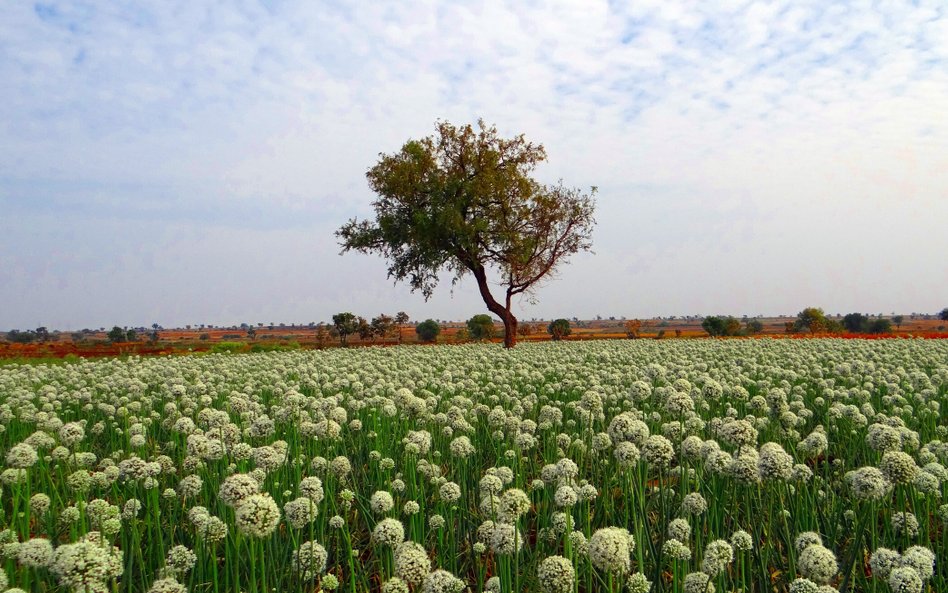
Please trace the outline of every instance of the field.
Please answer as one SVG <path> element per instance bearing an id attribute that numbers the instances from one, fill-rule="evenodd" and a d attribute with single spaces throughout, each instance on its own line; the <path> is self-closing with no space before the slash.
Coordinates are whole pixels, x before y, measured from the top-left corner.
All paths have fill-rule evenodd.
<path id="1" fill-rule="evenodd" d="M 245 352 L 257 351 L 325 348 L 339 345 L 339 341 L 315 325 L 258 324 L 254 327 L 256 334 L 252 339 L 242 327 L 191 327 L 162 329 L 157 343 L 147 339 L 148 328 L 138 328 L 139 341 L 111 344 L 105 330 L 85 330 L 78 335 L 68 332 L 54 332 L 51 341 L 25 344 L 10 343 L 0 339 L 0 362 L 15 361 L 113 357 L 118 356 L 184 354 L 196 352 L 232 351 Z M 701 318 L 643 319 L 640 335 L 641 339 L 684 339 L 707 338 L 707 333 L 701 328 Z M 906 338 L 911 337 L 948 338 L 948 325 L 942 320 L 917 316 L 909 316 L 890 333 L 882 335 L 844 334 L 838 337 L 865 339 L 870 338 Z M 618 319 L 572 320 L 572 334 L 563 339 L 569 341 L 612 339 L 627 339 L 624 320 Z M 363 340 L 355 335 L 348 338 L 348 346 L 400 345 L 420 342 L 413 325 L 407 324 L 383 338 L 378 336 Z M 785 325 L 794 321 L 795 317 L 759 318 L 763 328 L 759 336 L 804 338 L 812 334 L 787 335 Z M 521 329 L 528 325 L 530 332 L 517 338 L 522 342 L 543 342 L 551 339 L 546 330 L 549 321 L 522 320 Z M 441 322 L 442 330 L 438 343 L 463 343 L 463 322 Z M 502 336 L 503 326 L 497 323 L 494 335 Z M 503 338 L 497 337 L 493 340 L 500 343 Z"/>
<path id="2" fill-rule="evenodd" d="M 70 364 L 6 364 L 0 368 L 1 592 L 6 582 L 25 591 L 249 592 L 313 591 L 458 593 L 462 591 L 633 592 L 702 593 L 740 591 L 809 593 L 947 591 L 948 456 L 948 340 L 755 340 L 610 340 L 523 344 L 508 352 L 495 345 L 369 348 L 83 360 Z"/>

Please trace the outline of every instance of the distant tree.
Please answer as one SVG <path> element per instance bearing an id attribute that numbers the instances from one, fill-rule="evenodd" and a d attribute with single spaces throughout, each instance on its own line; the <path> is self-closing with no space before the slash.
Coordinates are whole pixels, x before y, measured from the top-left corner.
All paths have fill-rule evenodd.
<path id="1" fill-rule="evenodd" d="M 199 336 L 199 340 L 204 341 L 206 341 L 210 339 L 210 334 L 208 333 L 201 333 Z"/>
<path id="2" fill-rule="evenodd" d="M 856 312 L 847 314 L 842 318 L 842 325 L 845 330 L 851 333 L 867 333 L 869 328 L 869 318 L 861 313 Z"/>
<path id="3" fill-rule="evenodd" d="M 121 342 L 125 341 L 127 337 L 127 333 L 124 329 L 118 326 L 114 326 L 108 333 L 107 336 L 108 340 L 113 343 Z"/>
<path id="4" fill-rule="evenodd" d="M 402 341 L 402 327 L 409 323 L 410 319 L 409 315 L 403 311 L 399 311 L 395 316 L 395 320 L 396 328 L 398 336 L 398 342 L 401 343 Z"/>
<path id="5" fill-rule="evenodd" d="M 119 341 L 134 342 L 138 341 L 138 335 L 136 330 L 132 328 L 128 328 L 130 329 L 126 330 L 124 339 Z"/>
<path id="6" fill-rule="evenodd" d="M 745 325 L 745 330 L 748 335 L 754 335 L 759 334 L 763 332 L 764 326 L 762 322 L 758 319 L 748 319 Z"/>
<path id="7" fill-rule="evenodd" d="M 81 332 L 73 332 L 70 334 L 70 338 L 73 343 L 77 343 L 81 342 L 85 339 L 86 333 L 79 331 Z"/>
<path id="8" fill-rule="evenodd" d="M 626 336 L 630 339 L 635 339 L 639 337 L 642 326 L 642 321 L 637 319 L 632 319 L 624 322 L 624 328 Z"/>
<path id="9" fill-rule="evenodd" d="M 823 333 L 828 330 L 827 323 L 827 319 L 822 309 L 815 307 L 808 307 L 798 313 L 796 321 L 794 323 L 794 329 L 798 332 Z"/>
<path id="10" fill-rule="evenodd" d="M 504 347 L 515 346 L 517 320 L 512 311 L 513 299 L 530 295 L 572 255 L 591 248 L 594 206 L 593 196 L 561 184 L 546 186 L 531 177 L 535 167 L 546 159 L 544 147 L 528 142 L 522 135 L 507 139 L 499 137 L 496 128 L 480 121 L 476 129 L 469 125 L 458 127 L 439 121 L 435 135 L 406 142 L 398 153 L 383 154 L 367 174 L 370 187 L 379 197 L 373 204 L 375 220 L 351 220 L 336 232 L 344 251 L 352 250 L 383 255 L 389 262 L 388 276 L 406 281 L 428 299 L 445 270 L 451 273 L 456 281 L 471 273 L 488 310 L 502 320 L 505 328 Z M 503 292 L 494 296 L 488 272 L 497 275 Z"/>
<path id="11" fill-rule="evenodd" d="M 44 343 L 50 341 L 50 333 L 45 326 L 40 326 L 34 331 L 36 338 L 39 342 Z"/>
<path id="12" fill-rule="evenodd" d="M 36 338 L 35 332 L 29 330 L 23 331 L 17 329 L 13 329 L 6 333 L 6 338 L 9 342 L 14 343 L 25 344 L 33 342 Z"/>
<path id="13" fill-rule="evenodd" d="M 869 322 L 868 329 L 869 333 L 877 334 L 892 333 L 892 325 L 889 319 L 881 318 L 877 318 Z"/>
<path id="14" fill-rule="evenodd" d="M 943 321 L 948 321 L 948 307 L 947 307 L 943 309 L 938 313 L 938 318 Z"/>
<path id="15" fill-rule="evenodd" d="M 435 342 L 441 331 L 441 327 L 434 319 L 426 319 L 426 320 L 418 324 L 415 328 L 416 333 L 421 341 L 426 342 Z"/>
<path id="16" fill-rule="evenodd" d="M 318 323 L 315 329 L 314 337 L 317 345 L 320 348 L 324 348 L 331 337 L 329 330 L 324 323 Z"/>
<path id="17" fill-rule="evenodd" d="M 702 327 L 711 337 L 722 336 L 736 336 L 741 334 L 742 328 L 740 320 L 732 316 L 706 316 L 702 322 Z"/>
<path id="18" fill-rule="evenodd" d="M 159 330 L 162 327 L 157 323 L 152 323 L 152 330 L 149 334 L 149 340 L 153 343 L 157 342 L 160 338 Z"/>
<path id="19" fill-rule="evenodd" d="M 357 319 L 357 332 L 360 338 L 360 340 L 364 341 L 374 338 L 374 332 L 372 327 L 370 323 L 363 317 L 359 316 Z"/>
<path id="20" fill-rule="evenodd" d="M 537 326 L 533 323 L 519 323 L 518 326 L 518 334 L 522 337 L 526 337 L 537 333 Z"/>
<path id="21" fill-rule="evenodd" d="M 467 328 L 470 338 L 476 340 L 487 340 L 494 336 L 494 322 L 490 315 L 484 314 L 478 314 L 470 318 L 466 323 Z"/>
<path id="22" fill-rule="evenodd" d="M 568 336 L 572 333 L 571 331 L 570 322 L 564 318 L 560 318 L 550 322 L 547 329 L 548 334 L 550 335 L 552 340 L 557 341 L 561 340 L 563 337 Z"/>
<path id="23" fill-rule="evenodd" d="M 891 320 L 896 326 L 896 328 L 900 330 L 901 325 L 904 321 L 904 316 L 902 315 L 894 315 Z"/>
<path id="24" fill-rule="evenodd" d="M 723 335 L 728 336 L 736 336 L 741 335 L 742 329 L 741 322 L 736 317 L 729 316 L 724 319 L 724 330 Z"/>
<path id="25" fill-rule="evenodd" d="M 721 336 L 724 335 L 725 321 L 722 317 L 714 316 L 706 316 L 701 325 L 703 330 L 711 337 Z"/>
<path id="26" fill-rule="evenodd" d="M 347 343 L 348 336 L 357 332 L 359 328 L 358 318 L 352 312 L 342 312 L 332 316 L 333 326 L 340 340 L 340 344 L 345 346 Z"/>
<path id="27" fill-rule="evenodd" d="M 371 326 L 374 334 L 379 337 L 384 339 L 394 333 L 396 329 L 396 323 L 393 317 L 385 314 L 381 314 L 378 316 L 373 318 L 371 322 Z"/>
<path id="28" fill-rule="evenodd" d="M 256 330 L 254 327 L 250 326 L 246 328 L 247 337 L 251 340 L 254 340 L 256 337 Z"/>

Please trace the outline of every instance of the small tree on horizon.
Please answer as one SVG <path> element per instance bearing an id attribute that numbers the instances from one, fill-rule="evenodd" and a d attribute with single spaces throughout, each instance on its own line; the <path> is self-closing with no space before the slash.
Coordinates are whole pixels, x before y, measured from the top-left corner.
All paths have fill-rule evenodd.
<path id="1" fill-rule="evenodd" d="M 638 319 L 632 319 L 627 321 L 623 324 L 625 333 L 628 339 L 636 339 L 639 337 L 642 327 L 642 321 Z"/>
<path id="2" fill-rule="evenodd" d="M 571 329 L 569 320 L 563 318 L 552 320 L 549 324 L 547 330 L 553 341 L 560 341 L 562 338 L 571 334 Z"/>
<path id="3" fill-rule="evenodd" d="M 948 321 L 948 307 L 947 307 L 943 309 L 938 313 L 938 318 L 943 321 Z"/>
<path id="4" fill-rule="evenodd" d="M 415 328 L 416 333 L 421 341 L 430 343 L 436 341 L 437 338 L 441 331 L 440 325 L 433 319 L 426 319 L 426 320 L 418 324 Z"/>
<path id="5" fill-rule="evenodd" d="M 117 343 L 126 341 L 127 337 L 126 330 L 118 326 L 113 326 L 113 328 L 107 333 L 107 337 L 109 341 L 113 343 Z"/>
<path id="6" fill-rule="evenodd" d="M 345 346 L 347 343 L 348 336 L 357 332 L 359 328 L 358 320 L 354 314 L 350 312 L 343 312 L 332 315 L 333 328 L 340 340 L 340 345 Z"/>

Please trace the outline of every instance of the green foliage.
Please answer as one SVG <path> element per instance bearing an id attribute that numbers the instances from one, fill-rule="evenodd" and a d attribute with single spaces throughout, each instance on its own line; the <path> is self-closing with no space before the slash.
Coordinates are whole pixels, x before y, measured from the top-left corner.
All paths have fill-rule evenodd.
<path id="1" fill-rule="evenodd" d="M 471 126 L 456 127 L 446 122 L 438 122 L 436 135 L 406 142 L 398 153 L 381 155 L 379 161 L 366 173 L 370 187 L 379 197 L 372 203 L 376 220 L 351 220 L 337 231 L 344 252 L 350 250 L 379 254 L 389 261 L 388 276 L 398 281 L 407 281 L 411 288 L 430 298 L 443 270 L 453 274 L 455 283 L 468 274 L 473 274 L 486 307 L 505 324 L 505 346 L 515 344 L 516 319 L 511 312 L 511 298 L 529 293 L 573 253 L 590 249 L 594 207 L 592 196 L 559 184 L 550 187 L 535 181 L 531 175 L 536 166 L 547 158 L 543 147 L 526 141 L 522 135 L 507 140 L 498 136 L 496 128 L 479 121 L 477 131 Z M 491 292 L 487 271 L 495 271 L 503 280 L 505 295 L 499 302 Z"/>
<path id="2" fill-rule="evenodd" d="M 570 335 L 572 331 L 570 325 L 570 323 L 567 319 L 562 318 L 551 321 L 547 329 L 547 330 L 552 340 L 557 341 L 561 340 L 564 337 Z"/>
<path id="3" fill-rule="evenodd" d="M 435 342 L 441 331 L 440 325 L 434 319 L 427 319 L 416 326 L 415 331 L 421 341 L 426 342 Z"/>
<path id="4" fill-rule="evenodd" d="M 843 317 L 842 324 L 846 331 L 853 333 L 867 333 L 869 328 L 869 318 L 861 313 L 849 313 Z"/>
<path id="5" fill-rule="evenodd" d="M 339 337 L 341 345 L 346 345 L 348 336 L 355 333 L 359 330 L 359 320 L 352 312 L 341 312 L 332 316 L 333 326 L 336 335 Z"/>
<path id="6" fill-rule="evenodd" d="M 6 340 L 12 343 L 25 344 L 30 343 L 36 340 L 36 333 L 30 330 L 22 331 L 14 329 L 6 333 Z"/>
<path id="7" fill-rule="evenodd" d="M 894 315 L 891 320 L 894 325 L 899 329 L 900 329 L 900 327 L 904 321 L 904 316 L 902 315 Z"/>
<path id="8" fill-rule="evenodd" d="M 890 320 L 883 318 L 876 318 L 869 323 L 868 328 L 868 333 L 877 334 L 892 333 L 892 324 Z"/>
<path id="9" fill-rule="evenodd" d="M 373 328 L 365 318 L 359 316 L 357 319 L 357 328 L 356 330 L 361 340 L 365 341 L 372 338 L 374 335 Z"/>
<path id="10" fill-rule="evenodd" d="M 739 320 L 731 316 L 708 316 L 702 322 L 702 327 L 711 337 L 726 336 L 736 336 L 741 335 L 741 324 Z"/>
<path id="11" fill-rule="evenodd" d="M 939 312 L 938 317 L 939 319 L 944 321 L 948 321 L 948 307 L 946 307 Z"/>
<path id="12" fill-rule="evenodd" d="M 113 326 L 113 328 L 107 333 L 107 337 L 109 341 L 113 343 L 122 342 L 127 339 L 127 332 L 122 328 L 118 326 Z"/>
<path id="13" fill-rule="evenodd" d="M 133 342 L 137 341 L 137 332 L 131 328 L 126 331 L 125 336 L 125 341 L 129 342 Z"/>
<path id="14" fill-rule="evenodd" d="M 794 330 L 798 332 L 823 333 L 828 331 L 827 319 L 822 309 L 815 307 L 808 307 L 799 313 L 794 324 Z"/>
<path id="15" fill-rule="evenodd" d="M 370 325 L 374 335 L 381 338 L 385 338 L 394 333 L 397 327 L 395 318 L 385 314 L 380 314 L 380 315 L 372 319 Z"/>
<path id="16" fill-rule="evenodd" d="M 476 340 L 486 340 L 492 338 L 494 334 L 494 322 L 491 316 L 486 314 L 478 314 L 470 318 L 466 323 L 470 338 Z"/>

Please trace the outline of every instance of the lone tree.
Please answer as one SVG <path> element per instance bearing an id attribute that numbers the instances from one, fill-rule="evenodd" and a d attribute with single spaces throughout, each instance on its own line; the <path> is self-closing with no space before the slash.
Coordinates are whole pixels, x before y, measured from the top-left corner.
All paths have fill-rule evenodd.
<path id="1" fill-rule="evenodd" d="M 572 332 L 569 320 L 562 318 L 551 321 L 548 326 L 547 331 L 553 341 L 560 341 L 564 336 L 569 336 Z"/>
<path id="2" fill-rule="evenodd" d="M 547 159 L 543 146 L 529 142 L 521 135 L 508 139 L 499 137 L 496 128 L 479 121 L 476 129 L 470 125 L 460 127 L 438 121 L 435 135 L 406 142 L 397 154 L 381 154 L 379 160 L 367 173 L 368 184 L 379 197 L 372 203 L 376 220 L 350 220 L 336 232 L 344 252 L 379 253 L 389 261 L 388 276 L 396 281 L 407 280 L 413 291 L 420 290 L 427 301 L 432 295 L 443 269 L 453 274 L 452 286 L 468 274 L 472 274 L 488 310 L 502 319 L 505 329 L 504 346 L 510 348 L 516 344 L 517 320 L 511 311 L 512 299 L 520 294 L 532 297 L 536 288 L 557 271 L 558 265 L 574 253 L 591 249 L 595 188 L 588 194 L 561 184 L 543 185 L 530 176 L 537 165 Z M 488 275 L 496 275 L 503 295 L 495 298 Z"/>
<path id="3" fill-rule="evenodd" d="M 477 340 L 487 340 L 493 337 L 494 331 L 494 323 L 492 318 L 486 314 L 477 314 L 467 320 L 466 325 L 470 338 Z"/>
<path id="4" fill-rule="evenodd" d="M 426 342 L 432 342 L 436 341 L 437 337 L 440 333 L 441 329 L 440 325 L 432 319 L 428 319 L 416 325 L 415 329 L 416 333 L 421 341 Z"/>
<path id="5" fill-rule="evenodd" d="M 342 312 L 332 316 L 333 327 L 340 340 L 340 344 L 346 346 L 348 336 L 357 332 L 359 328 L 359 323 L 357 318 L 352 312 Z"/>

